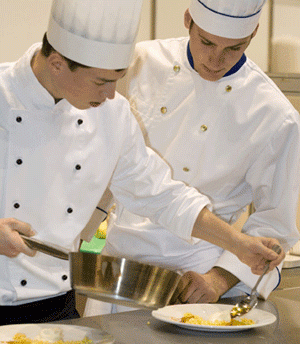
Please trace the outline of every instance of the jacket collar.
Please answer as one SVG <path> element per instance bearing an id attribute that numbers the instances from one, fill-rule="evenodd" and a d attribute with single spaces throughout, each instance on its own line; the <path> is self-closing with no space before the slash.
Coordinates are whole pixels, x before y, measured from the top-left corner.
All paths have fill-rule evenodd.
<path id="1" fill-rule="evenodd" d="M 41 48 L 41 44 L 37 43 L 32 46 L 15 64 L 13 71 L 15 73 L 14 84 L 19 97 L 22 101 L 22 103 L 27 109 L 34 108 L 39 110 L 43 110 L 52 108 L 53 109 L 55 105 L 55 100 L 51 95 L 39 82 L 32 70 L 31 66 L 31 62 L 32 58 L 37 51 Z"/>

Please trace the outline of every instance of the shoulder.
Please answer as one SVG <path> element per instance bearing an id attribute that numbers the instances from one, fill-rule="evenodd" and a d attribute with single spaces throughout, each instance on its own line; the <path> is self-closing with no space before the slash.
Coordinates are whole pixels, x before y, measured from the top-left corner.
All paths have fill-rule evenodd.
<path id="1" fill-rule="evenodd" d="M 164 52 L 166 50 L 172 51 L 177 49 L 181 49 L 182 46 L 186 46 L 189 40 L 189 37 L 178 37 L 180 38 L 159 39 L 144 41 L 137 43 L 135 48 L 137 52 L 148 51 L 149 51 L 150 54 L 154 47 L 156 49 L 160 49 Z"/>
<path id="2" fill-rule="evenodd" d="M 90 112 L 94 110 L 99 111 L 100 116 L 107 122 L 117 126 L 119 127 L 130 120 L 133 116 L 131 112 L 129 103 L 127 99 L 119 93 L 117 92 L 116 91 L 114 99 L 108 99 L 98 108 L 94 109 L 90 109 Z M 103 113 L 105 113 L 105 116 L 102 116 Z"/>
<path id="3" fill-rule="evenodd" d="M 12 86 L 14 74 L 14 70 L 13 67 L 16 63 L 4 63 L 0 64 L 0 100 L 2 111 L 5 104 L 9 105 L 10 103 L 13 107 L 15 104 L 14 95 L 12 91 Z"/>
<path id="4" fill-rule="evenodd" d="M 260 109 L 264 109 L 265 113 L 267 114 L 271 112 L 276 114 L 282 119 L 289 117 L 294 119 L 295 121 L 299 122 L 299 115 L 297 111 L 288 99 L 279 88 L 268 75 L 264 72 L 251 60 L 248 58 L 241 76 L 244 80 L 243 84 L 248 88 L 245 88 L 247 94 L 247 98 L 252 101 L 252 106 L 256 106 Z"/>
<path id="5" fill-rule="evenodd" d="M 247 82 L 249 89 L 256 89 L 257 94 L 264 96 L 268 94 L 273 95 L 273 100 L 276 101 L 282 102 L 289 106 L 290 104 L 287 98 L 275 83 L 271 79 L 268 75 L 264 72 L 251 60 L 247 58 L 247 61 L 245 65 L 246 69 Z"/>
<path id="6" fill-rule="evenodd" d="M 119 109 L 119 110 L 121 109 L 125 111 L 129 111 L 130 113 L 130 108 L 128 100 L 122 95 L 118 92 L 115 92 L 115 96 L 114 99 L 110 100 L 107 100 L 106 103 L 109 108 L 114 111 Z"/>
<path id="7" fill-rule="evenodd" d="M 138 43 L 136 47 L 134 57 L 129 69 L 127 78 L 130 82 L 130 87 L 134 87 L 135 83 L 151 85 L 152 89 L 152 92 L 159 89 L 171 78 L 174 73 L 173 69 L 175 65 L 181 65 L 181 71 L 180 75 L 182 76 L 184 71 L 189 75 L 187 56 L 187 51 L 188 37 L 182 37 L 184 38 L 179 38 L 160 40 L 146 41 Z"/>
<path id="8" fill-rule="evenodd" d="M 5 84 L 9 83 L 10 80 L 13 75 L 12 71 L 15 64 L 15 62 L 7 62 L 5 63 L 1 63 L 0 66 L 0 74 L 1 84 L 5 83 Z"/>
<path id="9" fill-rule="evenodd" d="M 182 55 L 186 57 L 186 52 L 188 41 L 188 37 L 183 37 L 179 38 L 166 39 L 162 40 L 160 39 L 140 42 L 136 44 L 133 64 L 144 64 L 148 63 L 156 66 L 157 67 L 162 66 L 167 63 L 173 63 L 174 59 L 180 59 Z"/>
<path id="10" fill-rule="evenodd" d="M 13 66 L 15 64 L 12 62 L 6 62 L 4 63 L 0 63 L 0 74 L 4 71 Z"/>
<path id="11" fill-rule="evenodd" d="M 130 137 L 132 138 L 139 129 L 139 126 L 137 121 L 131 110 L 128 100 L 120 94 L 116 92 L 114 99 L 110 99 L 106 100 L 104 104 L 98 108 L 94 109 L 97 110 L 98 112 L 98 117 L 100 121 L 102 126 L 106 128 L 106 132 L 110 137 L 110 139 L 116 140 L 116 144 L 117 146 L 125 142 Z"/>

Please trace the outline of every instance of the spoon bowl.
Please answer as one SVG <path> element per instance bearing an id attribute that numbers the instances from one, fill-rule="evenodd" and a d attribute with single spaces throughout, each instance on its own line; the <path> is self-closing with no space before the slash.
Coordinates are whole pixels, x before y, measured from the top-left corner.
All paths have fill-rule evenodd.
<path id="1" fill-rule="evenodd" d="M 236 318 L 234 317 L 240 316 L 246 314 L 257 305 L 258 301 L 257 297 L 256 295 L 250 296 L 250 295 L 235 305 L 232 309 L 230 313 L 231 319 Z"/>
<path id="2" fill-rule="evenodd" d="M 262 274 L 257 281 L 250 294 L 242 300 L 235 305 L 230 312 L 231 319 L 232 319 L 238 316 L 241 316 L 248 313 L 251 309 L 255 308 L 258 303 L 258 299 L 256 293 L 257 287 L 264 276 L 267 272 L 269 268 L 270 261 L 268 261 Z M 279 254 L 281 253 L 281 247 L 278 245 L 273 245 L 272 250 Z"/>

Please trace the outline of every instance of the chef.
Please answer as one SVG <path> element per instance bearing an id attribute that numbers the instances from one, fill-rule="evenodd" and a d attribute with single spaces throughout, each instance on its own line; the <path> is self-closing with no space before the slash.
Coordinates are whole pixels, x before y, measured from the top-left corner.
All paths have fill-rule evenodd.
<path id="1" fill-rule="evenodd" d="M 216 216 L 230 224 L 234 223 L 247 206 L 253 202 L 256 210 L 249 218 L 243 227 L 243 232 L 255 236 L 277 237 L 286 251 L 297 242 L 299 236 L 295 221 L 298 195 L 299 177 L 299 115 L 285 97 L 268 77 L 244 53 L 256 33 L 264 1 L 260 0 L 192 0 L 189 8 L 184 15 L 184 22 L 190 37 L 142 42 L 137 45 L 134 60 L 128 74 L 129 83 L 128 94 L 132 107 L 141 121 L 148 144 L 163 157 L 172 168 L 174 178 L 194 187 L 209 198 Z M 257 276 L 231 253 L 203 240 L 195 240 L 197 244 L 192 245 L 147 219 L 132 214 L 117 203 L 117 209 L 111 218 L 104 253 L 136 259 L 142 262 L 157 264 L 181 271 L 185 274 L 172 302 L 188 303 L 215 302 L 222 296 L 235 296 L 248 293 L 257 281 Z M 280 267 L 264 277 L 258 288 L 259 296 L 266 299 L 280 281 Z M 99 314 L 99 301 L 88 300 L 85 315 Z M 102 312 L 108 312 L 110 308 L 102 304 Z"/>
<path id="2" fill-rule="evenodd" d="M 88 1 L 72 0 L 53 0 L 48 29 L 42 44 L 34 44 L 17 62 L 2 65 L 0 75 L 1 202 L 0 241 L 0 304 L 1 324 L 21 322 L 39 322 L 78 317 L 70 284 L 69 263 L 46 255 L 29 250 L 18 234 L 35 235 L 37 239 L 62 246 L 69 250 L 78 250 L 80 235 L 108 185 L 114 197 L 131 211 L 150 218 L 154 222 L 173 231 L 183 239 L 192 242 L 191 235 L 209 240 L 237 254 L 241 260 L 249 264 L 255 273 L 261 273 L 267 259 L 271 259 L 273 269 L 285 256 L 276 254 L 270 249 L 277 239 L 255 238 L 233 231 L 230 226 L 213 215 L 209 198 L 181 182 L 172 181 L 169 167 L 150 149 L 146 148 L 142 134 L 126 100 L 120 95 L 115 93 L 116 82 L 125 75 L 134 45 L 142 4 L 142 0 L 92 0 Z"/>

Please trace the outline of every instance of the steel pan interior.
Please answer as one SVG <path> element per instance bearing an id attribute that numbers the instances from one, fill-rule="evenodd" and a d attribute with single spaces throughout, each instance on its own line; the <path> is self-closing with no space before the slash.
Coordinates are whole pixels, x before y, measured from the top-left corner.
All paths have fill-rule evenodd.
<path id="1" fill-rule="evenodd" d="M 123 258 L 119 258 L 92 253 L 78 252 L 70 252 L 72 285 L 76 292 L 92 298 L 108 302 L 120 304 L 132 307 L 136 307 L 156 309 L 168 305 L 172 296 L 181 277 L 177 272 L 151 265 L 141 263 Z"/>

